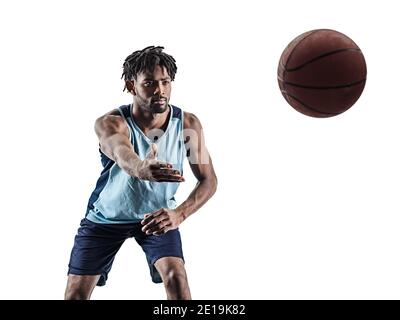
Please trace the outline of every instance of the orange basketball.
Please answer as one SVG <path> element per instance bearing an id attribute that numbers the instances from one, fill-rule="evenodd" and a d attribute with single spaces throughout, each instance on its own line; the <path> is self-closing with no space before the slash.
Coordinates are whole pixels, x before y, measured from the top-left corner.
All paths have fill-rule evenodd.
<path id="1" fill-rule="evenodd" d="M 349 109 L 358 99 L 363 91 L 366 81 L 367 69 L 364 57 L 360 49 L 352 39 L 337 31 L 326 29 L 319 29 L 304 33 L 296 38 L 286 47 L 281 56 L 278 68 L 278 81 L 281 92 L 288 103 L 296 110 L 306 115 L 314 117 L 330 117 L 335 116 Z"/>

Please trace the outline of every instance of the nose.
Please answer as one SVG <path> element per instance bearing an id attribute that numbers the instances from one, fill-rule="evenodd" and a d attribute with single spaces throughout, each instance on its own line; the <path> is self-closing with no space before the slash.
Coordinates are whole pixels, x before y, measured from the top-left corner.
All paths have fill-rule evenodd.
<path id="1" fill-rule="evenodd" d="M 165 95 L 164 94 L 163 87 L 161 81 L 156 83 L 158 84 L 155 87 L 154 95 L 158 95 L 157 94 L 161 96 Z"/>

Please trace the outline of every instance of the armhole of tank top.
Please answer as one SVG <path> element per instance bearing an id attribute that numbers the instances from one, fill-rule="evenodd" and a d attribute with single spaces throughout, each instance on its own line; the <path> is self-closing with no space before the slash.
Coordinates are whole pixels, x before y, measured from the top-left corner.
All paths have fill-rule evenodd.
<path id="1" fill-rule="evenodd" d="M 132 141 L 132 131 L 128 122 L 128 121 L 125 116 L 122 110 L 121 111 L 121 107 L 118 107 L 117 109 L 121 116 L 124 120 L 127 126 L 129 132 L 129 136 L 131 143 Z"/>
<path id="2" fill-rule="evenodd" d="M 182 137 L 184 137 L 184 112 L 185 111 L 181 110 L 181 125 L 182 133 Z"/>
<path id="3" fill-rule="evenodd" d="M 185 142 L 185 135 L 184 118 L 184 112 L 181 108 L 181 136 L 183 148 L 182 149 L 183 157 L 183 161 L 186 157 L 187 159 L 187 152 Z"/>

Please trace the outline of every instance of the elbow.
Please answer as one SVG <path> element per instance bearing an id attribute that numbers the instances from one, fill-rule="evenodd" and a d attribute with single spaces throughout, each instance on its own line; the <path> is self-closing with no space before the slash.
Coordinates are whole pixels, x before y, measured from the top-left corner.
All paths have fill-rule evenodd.
<path id="1" fill-rule="evenodd" d="M 217 175 L 213 175 L 213 176 L 210 180 L 210 185 L 209 187 L 211 195 L 212 196 L 216 193 L 218 184 L 218 180 L 216 176 Z"/>
<path id="2" fill-rule="evenodd" d="M 218 181 L 216 176 L 214 175 L 210 175 L 212 176 L 206 176 L 197 179 L 198 181 L 198 185 L 201 185 L 205 190 L 208 199 L 212 197 L 215 193 L 217 189 Z"/>

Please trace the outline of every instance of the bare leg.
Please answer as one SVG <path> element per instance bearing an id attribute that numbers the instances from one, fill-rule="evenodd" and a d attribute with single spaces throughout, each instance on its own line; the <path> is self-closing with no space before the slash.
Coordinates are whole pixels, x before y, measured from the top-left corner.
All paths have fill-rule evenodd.
<path id="1" fill-rule="evenodd" d="M 65 294 L 65 300 L 89 300 L 92 293 L 101 275 L 76 275 L 70 274 L 68 276 L 68 280 L 66 289 Z"/>
<path id="2" fill-rule="evenodd" d="M 167 300 L 190 300 L 191 296 L 186 273 L 183 260 L 177 257 L 163 257 L 155 262 L 155 266 L 159 272 L 163 281 L 167 295 Z"/>

